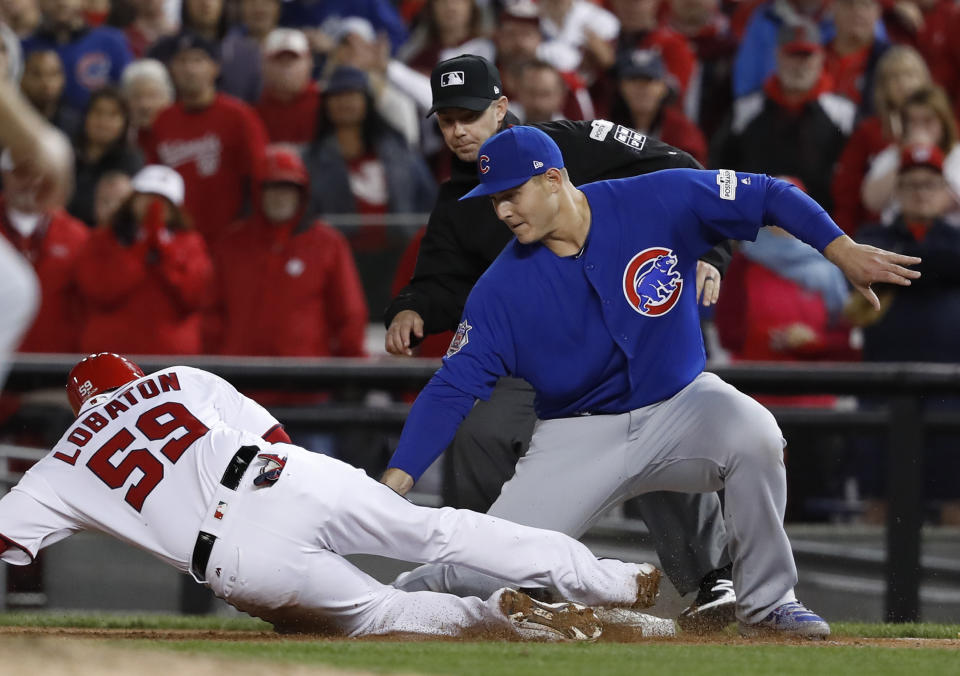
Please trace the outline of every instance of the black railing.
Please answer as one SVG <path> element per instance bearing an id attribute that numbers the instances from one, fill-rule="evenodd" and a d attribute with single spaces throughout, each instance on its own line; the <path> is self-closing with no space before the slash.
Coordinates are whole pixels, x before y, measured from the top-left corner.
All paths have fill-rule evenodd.
<path id="1" fill-rule="evenodd" d="M 902 363 L 888 364 L 809 364 L 795 365 L 756 363 L 748 365 L 710 367 L 717 375 L 747 393 L 780 395 L 829 394 L 864 396 L 883 404 L 867 410 L 772 408 L 781 426 L 798 425 L 850 432 L 869 430 L 883 432 L 889 444 L 888 491 L 889 508 L 886 535 L 886 620 L 896 622 L 919 620 L 919 584 L 924 572 L 921 566 L 921 540 L 923 481 L 923 441 L 925 430 L 960 430 L 960 416 L 940 411 L 925 412 L 921 404 L 924 398 L 960 394 L 960 365 Z M 344 359 L 192 358 L 144 357 L 137 360 L 147 372 L 177 363 L 196 366 L 220 375 L 240 389 L 286 391 L 336 390 L 341 393 L 338 402 L 311 407 L 284 408 L 276 411 L 280 420 L 323 429 L 359 426 L 399 429 L 408 409 L 403 403 L 373 408 L 362 404 L 362 395 L 369 390 L 407 392 L 419 390 L 440 364 L 437 360 L 413 359 Z M 22 355 L 14 361 L 6 387 L 21 391 L 63 386 L 67 372 L 77 359 L 75 355 Z"/>

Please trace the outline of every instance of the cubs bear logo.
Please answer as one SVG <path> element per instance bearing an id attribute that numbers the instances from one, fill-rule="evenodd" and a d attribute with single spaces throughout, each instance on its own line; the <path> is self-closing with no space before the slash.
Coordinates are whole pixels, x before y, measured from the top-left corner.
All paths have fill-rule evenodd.
<path id="1" fill-rule="evenodd" d="M 623 279 L 623 291 L 628 302 L 635 311 L 647 317 L 659 317 L 669 312 L 676 304 L 682 292 L 683 282 L 680 273 L 675 270 L 679 258 L 669 249 L 661 247 L 653 247 L 644 250 L 634 256 L 626 266 Z"/>

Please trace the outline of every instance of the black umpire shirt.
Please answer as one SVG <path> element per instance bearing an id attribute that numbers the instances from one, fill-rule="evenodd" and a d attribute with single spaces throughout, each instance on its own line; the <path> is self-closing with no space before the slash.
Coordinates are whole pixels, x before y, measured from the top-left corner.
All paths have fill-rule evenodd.
<path id="1" fill-rule="evenodd" d="M 454 157 L 450 180 L 442 184 L 420 248 L 413 278 L 385 310 L 385 326 L 389 326 L 395 316 L 403 310 L 414 310 L 423 318 L 425 335 L 456 329 L 459 322 L 469 293 L 478 279 L 513 237 L 509 227 L 497 218 L 490 199 L 477 199 L 460 202 L 459 198 L 479 183 L 475 163 L 465 163 Z M 547 133 L 559 146 L 572 184 L 577 186 L 596 181 L 623 178 L 670 168 L 704 168 L 687 153 L 626 127 L 603 120 L 585 121 L 562 120 L 531 125 Z M 731 249 L 728 243 L 723 243 L 701 258 L 724 272 L 731 258 Z M 516 124 L 520 121 L 508 111 L 502 129 Z"/>

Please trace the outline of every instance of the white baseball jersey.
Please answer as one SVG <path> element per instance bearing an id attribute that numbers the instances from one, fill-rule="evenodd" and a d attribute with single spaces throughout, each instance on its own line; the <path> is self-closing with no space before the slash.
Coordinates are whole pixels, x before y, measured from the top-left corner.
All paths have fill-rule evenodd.
<path id="1" fill-rule="evenodd" d="M 0 557 L 11 564 L 30 564 L 38 550 L 83 529 L 103 532 L 144 549 L 183 571 L 187 571 L 201 521 L 227 465 L 240 446 L 217 444 L 208 432 L 220 427 L 249 432 L 249 440 L 242 436 L 243 444 L 255 444 L 280 423 L 269 413 L 218 376 L 193 368 L 178 366 L 153 373 L 119 388 L 108 400 L 83 407 L 77 419 L 47 456 L 31 468 L 11 491 L 0 500 L 0 537 L 8 546 Z"/>

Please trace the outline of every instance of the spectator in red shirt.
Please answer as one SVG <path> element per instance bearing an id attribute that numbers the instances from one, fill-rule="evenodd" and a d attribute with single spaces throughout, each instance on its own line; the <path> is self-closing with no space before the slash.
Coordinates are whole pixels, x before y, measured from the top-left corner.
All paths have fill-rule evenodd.
<path id="1" fill-rule="evenodd" d="M 875 27 L 882 11 L 878 0 L 833 0 L 832 9 L 836 35 L 825 47 L 825 71 L 832 79 L 832 91 L 858 104 L 860 117 L 873 112 L 873 101 L 870 94 L 873 90 L 873 81 L 877 62 L 890 44 L 875 38 Z"/>
<path id="2" fill-rule="evenodd" d="M 896 45 L 886 51 L 877 64 L 873 95 L 875 114 L 859 122 L 839 158 L 834 173 L 831 189 L 834 201 L 833 218 L 848 235 L 853 236 L 861 225 L 877 218 L 862 202 L 860 192 L 862 182 L 875 158 L 889 145 L 898 141 L 902 134 L 903 125 L 899 110 L 909 96 L 931 84 L 930 73 L 920 54 L 910 46 Z"/>
<path id="3" fill-rule="evenodd" d="M 259 182 L 266 142 L 266 133 L 254 110 L 242 102 L 216 90 L 219 51 L 216 44 L 195 34 L 184 33 L 176 37 L 170 69 L 179 97 L 177 103 L 162 111 L 154 122 L 152 138 L 146 148 L 147 161 L 173 167 L 183 176 L 186 187 L 185 208 L 199 232 L 211 243 L 231 223 L 239 217 L 251 187 Z"/>
<path id="4" fill-rule="evenodd" d="M 160 112 L 173 104 L 176 95 L 167 68 L 159 61 L 152 59 L 140 59 L 131 63 L 123 72 L 121 79 L 121 90 L 130 112 L 130 138 L 142 151 L 150 145 L 153 125 Z"/>
<path id="5" fill-rule="evenodd" d="M 620 53 L 616 69 L 618 86 L 618 91 L 610 110 L 610 116 L 612 120 L 688 152 L 703 165 L 707 163 L 707 142 L 699 128 L 688 119 L 674 102 L 676 95 L 675 85 L 671 86 L 662 58 L 657 50 L 638 50 Z"/>
<path id="6" fill-rule="evenodd" d="M 149 165 L 139 172 L 132 181 L 134 193 L 115 215 L 113 220 L 94 231 L 77 260 L 77 281 L 87 312 L 87 318 L 80 336 L 80 352 L 114 351 L 137 354 L 199 354 L 202 348 L 201 313 L 209 304 L 212 289 L 213 269 L 202 237 L 190 229 L 181 210 L 184 197 L 184 181 L 175 170 L 159 165 Z"/>
<path id="7" fill-rule="evenodd" d="M 364 337 L 368 314 L 361 283 L 347 242 L 342 234 L 314 217 L 307 215 L 309 180 L 305 167 L 296 152 L 281 146 L 270 146 L 267 151 L 266 169 L 260 191 L 260 203 L 252 216 L 233 225 L 228 237 L 222 238 L 214 252 L 218 301 L 212 324 L 212 349 L 223 354 L 266 356 L 339 356 L 350 357 L 365 356 Z"/>
<path id="8" fill-rule="evenodd" d="M 320 95 L 319 87 L 311 78 L 313 59 L 307 39 L 303 32 L 295 29 L 282 28 L 271 31 L 264 44 L 264 88 L 256 109 L 264 124 L 271 143 L 288 143 L 303 147 L 312 141 L 315 135 Z"/>
<path id="9" fill-rule="evenodd" d="M 4 151 L 0 157 L 0 168 L 4 189 L 0 199 L 0 233 L 33 265 L 40 283 L 41 303 L 33 323 L 20 344 L 19 352 L 77 352 L 79 334 L 83 318 L 80 301 L 75 282 L 75 274 L 78 254 L 89 237 L 89 229 L 60 208 L 42 211 L 37 209 L 34 192 L 26 181 L 18 177 L 9 151 Z"/>

